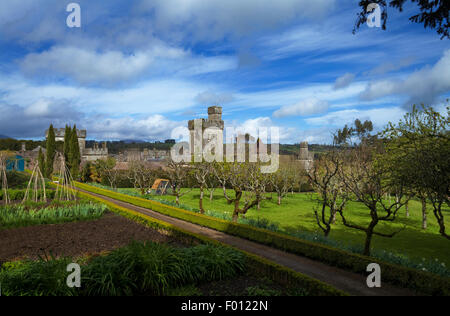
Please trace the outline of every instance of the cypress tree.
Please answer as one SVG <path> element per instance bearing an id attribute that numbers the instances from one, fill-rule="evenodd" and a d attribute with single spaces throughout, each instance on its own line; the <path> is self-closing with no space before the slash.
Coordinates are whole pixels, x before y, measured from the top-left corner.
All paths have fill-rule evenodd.
<path id="1" fill-rule="evenodd" d="M 74 179 L 78 177 L 79 173 L 79 168 L 81 160 L 80 148 L 79 145 L 77 132 L 76 125 L 74 125 L 71 135 L 71 142 L 70 151 L 71 161 L 70 159 L 71 170 L 72 176 Z"/>
<path id="2" fill-rule="evenodd" d="M 66 163 L 69 169 L 70 168 L 71 156 L 71 152 L 70 154 L 71 148 L 72 134 L 72 130 L 70 126 L 66 125 L 65 130 L 64 141 L 64 145 L 63 150 Z"/>
<path id="3" fill-rule="evenodd" d="M 46 161 L 45 176 L 50 179 L 53 172 L 53 165 L 56 152 L 56 147 L 55 134 L 54 129 L 52 124 L 51 123 L 48 133 L 47 137 L 46 150 L 47 150 L 46 157 Z"/>
<path id="4" fill-rule="evenodd" d="M 45 172 L 46 166 L 45 161 L 45 157 L 42 151 L 42 148 L 39 148 L 39 152 L 38 161 L 39 167 L 42 173 L 44 174 Z"/>

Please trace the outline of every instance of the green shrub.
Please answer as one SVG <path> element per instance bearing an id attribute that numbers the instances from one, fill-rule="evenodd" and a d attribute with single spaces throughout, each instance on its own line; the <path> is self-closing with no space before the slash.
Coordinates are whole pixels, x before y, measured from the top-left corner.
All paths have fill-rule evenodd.
<path id="1" fill-rule="evenodd" d="M 33 225 L 52 224 L 75 221 L 96 219 L 101 217 L 106 210 L 106 206 L 98 204 L 88 203 L 82 203 L 84 204 L 58 206 L 58 204 L 37 210 L 29 210 L 24 206 L 6 206 L 0 207 L 0 228 L 20 227 Z"/>
<path id="2" fill-rule="evenodd" d="M 13 201 L 22 201 L 24 198 L 26 193 L 26 189 L 17 189 L 19 190 L 13 189 L 9 189 L 8 192 L 9 199 Z M 55 196 L 56 191 L 52 190 L 46 190 L 46 197 L 49 199 L 53 199 Z M 38 199 L 39 199 L 44 196 L 43 195 L 43 190 L 38 190 Z M 4 200 L 4 193 L 2 190 L 0 193 L 0 200 Z M 29 196 L 30 198 L 32 197 L 32 193 L 30 190 Z"/>
<path id="3" fill-rule="evenodd" d="M 194 283 L 219 280 L 235 277 L 242 272 L 245 265 L 245 255 L 227 248 L 209 245 L 205 245 L 184 249 L 150 242 L 144 243 L 133 242 L 128 246 L 114 251 L 105 256 L 96 257 L 81 267 L 81 289 L 69 289 L 65 283 L 67 277 L 66 266 L 74 259 L 57 259 L 33 261 L 27 261 L 20 265 L 5 267 L 0 272 L 0 281 L 5 295 L 72 295 L 107 296 L 140 295 L 144 294 L 155 295 L 164 295 L 172 288 L 177 288 Z M 214 258 L 196 258 L 196 256 L 208 256 L 212 253 Z"/>
<path id="4" fill-rule="evenodd" d="M 21 189 L 26 189 L 29 181 L 30 180 L 30 176 L 29 174 L 22 172 L 12 171 L 7 173 L 8 188 Z"/>
<path id="5" fill-rule="evenodd" d="M 66 279 L 68 275 L 66 268 L 73 261 L 67 258 L 59 259 L 52 258 L 48 259 L 41 258 L 37 261 L 27 261 L 3 266 L 0 272 L 0 283 L 2 287 L 2 295 L 7 296 L 71 296 L 76 294 L 75 290 L 66 286 Z"/>

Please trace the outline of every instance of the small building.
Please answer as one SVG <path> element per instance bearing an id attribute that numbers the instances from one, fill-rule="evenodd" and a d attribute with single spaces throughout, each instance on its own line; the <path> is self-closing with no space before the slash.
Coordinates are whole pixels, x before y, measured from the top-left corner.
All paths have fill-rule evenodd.
<path id="1" fill-rule="evenodd" d="M 19 155 L 15 155 L 14 158 L 11 158 L 7 159 L 6 164 L 6 170 L 7 172 L 14 171 L 24 172 L 25 170 L 25 161 L 23 157 Z"/>

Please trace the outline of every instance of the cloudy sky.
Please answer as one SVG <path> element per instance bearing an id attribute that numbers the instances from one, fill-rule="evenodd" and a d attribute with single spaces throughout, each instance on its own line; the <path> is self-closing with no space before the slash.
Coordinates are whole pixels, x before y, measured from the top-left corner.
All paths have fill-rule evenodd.
<path id="1" fill-rule="evenodd" d="M 11 0 L 0 2 L 0 134 L 18 138 L 43 138 L 46 127 L 51 123 L 61 127 L 70 122 L 88 130 L 88 138 L 100 140 L 137 139 L 152 140 L 178 137 L 189 119 L 206 116 L 207 106 L 218 104 L 223 106 L 226 125 L 244 129 L 265 126 L 280 126 L 282 143 L 295 143 L 305 140 L 314 143 L 328 143 L 332 131 L 357 118 L 372 120 L 376 128 L 382 128 L 386 123 L 400 119 L 411 104 L 424 102 L 441 109 L 450 95 L 450 41 L 439 37 L 436 32 L 407 21 L 416 9 L 408 6 L 402 14 L 390 10 L 387 31 L 363 25 L 355 36 L 352 32 L 358 10 L 357 1 L 315 0 L 134 0 L 78 0 L 81 10 L 81 28 L 68 28 L 66 6 L 73 1 L 51 0 Z"/>

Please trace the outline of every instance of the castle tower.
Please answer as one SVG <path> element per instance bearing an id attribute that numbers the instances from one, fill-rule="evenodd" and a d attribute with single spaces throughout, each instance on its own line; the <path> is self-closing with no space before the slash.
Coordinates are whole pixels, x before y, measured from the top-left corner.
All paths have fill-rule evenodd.
<path id="1" fill-rule="evenodd" d="M 299 155 L 298 160 L 303 168 L 308 171 L 312 168 L 313 164 L 313 155 L 309 153 L 308 142 L 305 141 L 300 143 L 300 151 Z"/>
<path id="2" fill-rule="evenodd" d="M 188 128 L 190 132 L 190 145 L 191 153 L 195 152 L 194 151 L 194 140 L 199 143 L 203 137 L 203 131 L 208 128 L 209 129 L 215 129 L 220 130 L 223 134 L 224 126 L 224 122 L 222 119 L 222 107 L 218 106 L 213 106 L 208 108 L 208 119 L 200 119 L 190 120 L 188 123 Z M 195 131 L 195 127 L 196 123 L 202 125 L 202 135 L 196 135 Z M 203 140 L 203 144 L 205 144 L 205 140 Z"/>
<path id="3" fill-rule="evenodd" d="M 308 142 L 305 141 L 300 143 L 300 147 L 299 160 L 309 160 L 310 157 L 309 156 Z"/>

